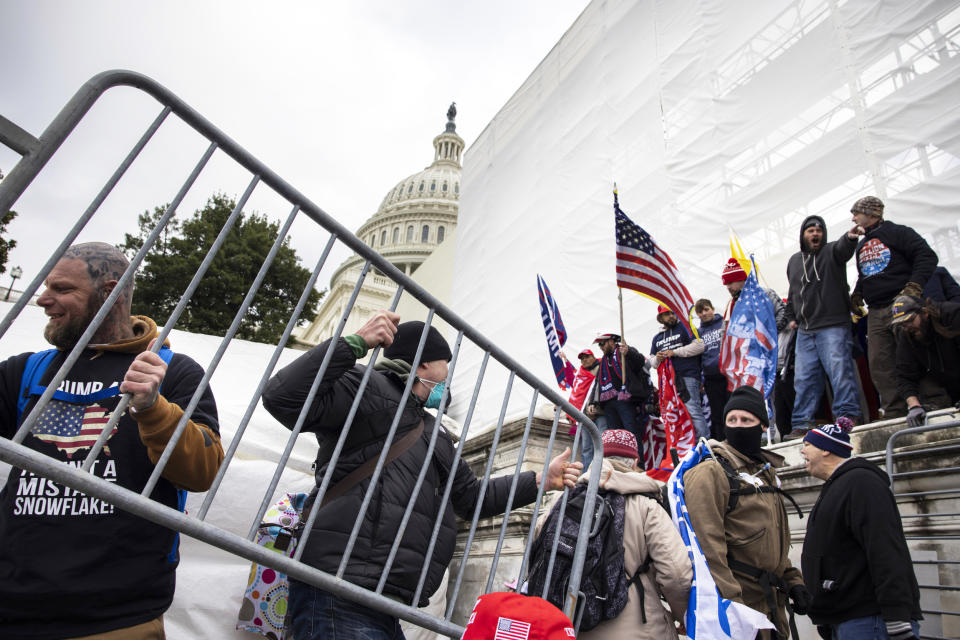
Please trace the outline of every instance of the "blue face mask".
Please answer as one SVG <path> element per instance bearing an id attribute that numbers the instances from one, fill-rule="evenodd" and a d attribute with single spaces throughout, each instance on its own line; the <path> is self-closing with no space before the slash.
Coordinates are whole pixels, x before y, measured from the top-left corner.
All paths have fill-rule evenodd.
<path id="1" fill-rule="evenodd" d="M 420 378 L 421 382 L 434 385 L 428 397 L 425 401 L 425 407 L 435 409 L 439 408 L 441 400 L 445 387 L 445 381 L 436 382 Z"/>

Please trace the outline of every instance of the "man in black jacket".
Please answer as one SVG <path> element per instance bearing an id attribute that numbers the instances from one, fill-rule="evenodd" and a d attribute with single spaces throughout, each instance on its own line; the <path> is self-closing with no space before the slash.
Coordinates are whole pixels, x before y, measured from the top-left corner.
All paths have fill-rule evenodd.
<path id="1" fill-rule="evenodd" d="M 792 416 L 792 430 L 784 439 L 801 438 L 814 422 L 814 415 L 824 391 L 824 376 L 828 377 L 833 393 L 832 414 L 849 418 L 858 423 L 860 416 L 859 394 L 852 356 L 851 320 L 846 265 L 855 252 L 858 236 L 855 228 L 836 241 L 827 243 L 826 224 L 821 217 L 813 215 L 803 221 L 800 234 L 800 250 L 790 258 L 787 268 L 789 285 L 787 312 L 791 327 L 798 330 L 795 351 L 795 398 Z"/>
<path id="2" fill-rule="evenodd" d="M 899 332 L 896 356 L 897 387 L 900 394 L 905 400 L 908 408 L 907 426 L 919 426 L 925 423 L 927 410 L 945 408 L 960 401 L 960 303 L 928 300 L 922 305 L 919 299 L 907 296 L 899 296 L 892 306 L 892 324 L 903 329 Z"/>
<path id="3" fill-rule="evenodd" d="M 807 588 L 813 597 L 807 613 L 826 640 L 885 637 L 878 630 L 885 629 L 891 640 L 911 640 L 919 635 L 918 620 L 922 619 L 919 602 L 919 591 L 897 506 L 886 475 L 876 465 L 858 457 L 853 457 L 848 430 L 852 424 L 840 418 L 841 425 L 827 425 L 809 430 L 801 452 L 810 475 L 825 481 L 817 501 L 809 515 L 802 553 L 802 572 Z"/>
<path id="4" fill-rule="evenodd" d="M 644 356 L 634 347 L 630 347 L 615 333 L 601 333 L 595 338 L 595 342 L 602 351 L 602 355 L 594 386 L 589 399 L 587 415 L 593 416 L 598 405 L 606 419 L 606 429 L 626 429 L 635 435 L 638 441 L 642 443 L 645 416 L 637 413 L 648 399 L 652 385 Z"/>
<path id="5" fill-rule="evenodd" d="M 938 257 L 924 239 L 912 228 L 884 220 L 884 202 L 873 196 L 868 196 L 856 201 L 851 210 L 855 224 L 863 231 L 863 238 L 856 250 L 856 263 L 859 276 L 852 298 L 854 307 L 862 308 L 864 300 L 869 307 L 868 322 L 868 357 L 872 381 L 880 395 L 885 418 L 903 417 L 907 413 L 904 399 L 898 394 L 895 367 L 896 339 L 891 324 L 891 306 L 898 294 L 919 297 L 937 265 Z"/>
<path id="6" fill-rule="evenodd" d="M 286 427 L 294 428 L 325 355 L 334 349 L 301 429 L 315 434 L 319 444 L 315 478 L 320 485 L 366 369 L 356 361 L 377 345 L 384 346 L 383 357 L 376 362 L 358 406 L 330 484 L 328 496 L 348 473 L 380 455 L 397 412 L 400 416 L 392 447 L 398 448 L 406 435 L 412 443 L 384 468 L 376 486 L 371 488 L 369 474 L 333 500 L 324 499 L 301 558 L 305 563 L 331 574 L 337 573 L 350 534 L 368 490 L 373 493 L 342 578 L 372 591 L 378 586 L 394 541 L 400 536 L 400 543 L 383 585 L 382 594 L 414 606 L 423 606 L 437 589 L 454 552 L 456 529 L 454 513 L 471 519 L 480 495 L 480 482 L 462 458 L 454 468 L 454 442 L 441 426 L 431 459 L 426 457 L 435 422 L 424 410 L 441 406 L 451 353 L 448 344 L 434 326 L 429 328 L 419 363 L 414 360 L 424 326 L 422 322 L 399 323 L 399 314 L 380 310 L 356 334 L 325 341 L 277 373 L 262 394 L 264 407 Z M 397 619 L 291 579 L 289 604 L 293 617 L 293 631 L 298 640 L 331 640 L 360 637 L 403 638 Z M 569 448 L 550 463 L 546 486 L 551 490 L 574 485 L 582 464 L 569 462 Z M 504 512 L 512 478 L 508 476 L 491 479 L 482 500 L 480 518 Z M 513 507 L 524 506 L 535 500 L 541 477 L 530 470 L 519 475 Z M 401 521 L 423 466 L 428 467 L 405 530 L 400 530 Z M 432 557 L 425 556 L 437 516 L 443 519 Z M 455 475 L 449 504 L 439 504 L 449 474 Z M 424 566 L 428 570 L 419 602 L 412 602 Z M 410 375 L 416 377 L 409 396 L 403 397 L 406 383 Z"/>

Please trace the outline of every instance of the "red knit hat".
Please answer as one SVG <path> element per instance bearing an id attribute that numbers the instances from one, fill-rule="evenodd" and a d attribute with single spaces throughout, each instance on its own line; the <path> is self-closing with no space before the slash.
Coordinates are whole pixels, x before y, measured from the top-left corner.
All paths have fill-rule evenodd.
<path id="1" fill-rule="evenodd" d="M 604 431 L 601 435 L 603 446 L 603 453 L 605 457 L 614 456 L 631 458 L 635 459 L 639 457 L 637 440 L 632 432 L 622 429 L 612 429 Z"/>
<path id="2" fill-rule="evenodd" d="M 747 279 L 747 275 L 743 268 L 736 259 L 731 257 L 724 266 L 721 277 L 724 285 L 730 284 L 736 282 L 744 281 Z"/>
<path id="3" fill-rule="evenodd" d="M 516 640 L 566 640 L 575 639 L 575 631 L 568 617 L 553 605 L 545 600 L 512 592 L 496 592 L 483 595 L 479 597 L 469 618 L 461 640 L 492 640 L 496 638 L 508 638 Z"/>

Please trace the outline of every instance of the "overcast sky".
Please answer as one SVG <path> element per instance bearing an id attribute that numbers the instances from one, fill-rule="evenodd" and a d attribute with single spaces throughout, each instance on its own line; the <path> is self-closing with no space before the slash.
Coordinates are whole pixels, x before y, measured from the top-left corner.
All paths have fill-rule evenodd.
<path id="1" fill-rule="evenodd" d="M 417 1 L 270 2 L 157 2 L 99 1 L 73 2 L 0 0 L 0 113 L 37 137 L 84 81 L 103 70 L 122 68 L 145 73 L 170 89 L 352 231 L 375 212 L 384 194 L 403 178 L 433 161 L 432 138 L 443 130 L 448 104 L 457 100 L 457 130 L 469 146 L 582 11 L 587 0 L 550 0 L 463 2 Z M 20 214 L 7 231 L 18 243 L 7 266 L 22 265 L 25 285 L 38 272 L 45 259 L 159 111 L 158 103 L 131 88 L 109 90 L 14 208 Z M 79 239 L 122 243 L 124 232 L 134 231 L 138 212 L 171 200 L 207 144 L 171 120 L 164 127 Z M 222 156 L 216 156 L 181 208 L 181 215 L 194 211 L 217 189 L 239 197 L 250 178 Z M 325 239 L 304 219 L 293 228 L 293 244 L 311 269 Z M 290 209 L 260 187 L 248 206 L 279 219 Z M 20 157 L 0 145 L 0 169 L 7 174 Z M 344 252 L 330 259 L 331 268 L 347 256 Z M 0 285 L 9 285 L 8 274 L 2 275 Z"/>

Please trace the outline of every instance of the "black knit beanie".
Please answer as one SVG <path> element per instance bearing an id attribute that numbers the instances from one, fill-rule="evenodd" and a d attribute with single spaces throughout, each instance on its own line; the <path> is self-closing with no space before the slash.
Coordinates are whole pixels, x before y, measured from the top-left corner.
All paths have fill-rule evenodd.
<path id="1" fill-rule="evenodd" d="M 412 365 L 425 323 L 419 320 L 400 323 L 392 344 L 384 350 L 384 356 L 389 359 L 400 360 Z M 424 363 L 439 360 L 451 361 L 452 355 L 448 343 L 436 328 L 431 326 L 427 335 L 426 340 L 420 362 Z"/>
<path id="2" fill-rule="evenodd" d="M 760 391 L 753 387 L 749 386 L 741 386 L 734 390 L 724 408 L 723 413 L 724 423 L 728 413 L 733 410 L 741 410 L 746 411 L 757 417 L 764 427 L 769 427 L 769 420 L 765 402 Z"/>

